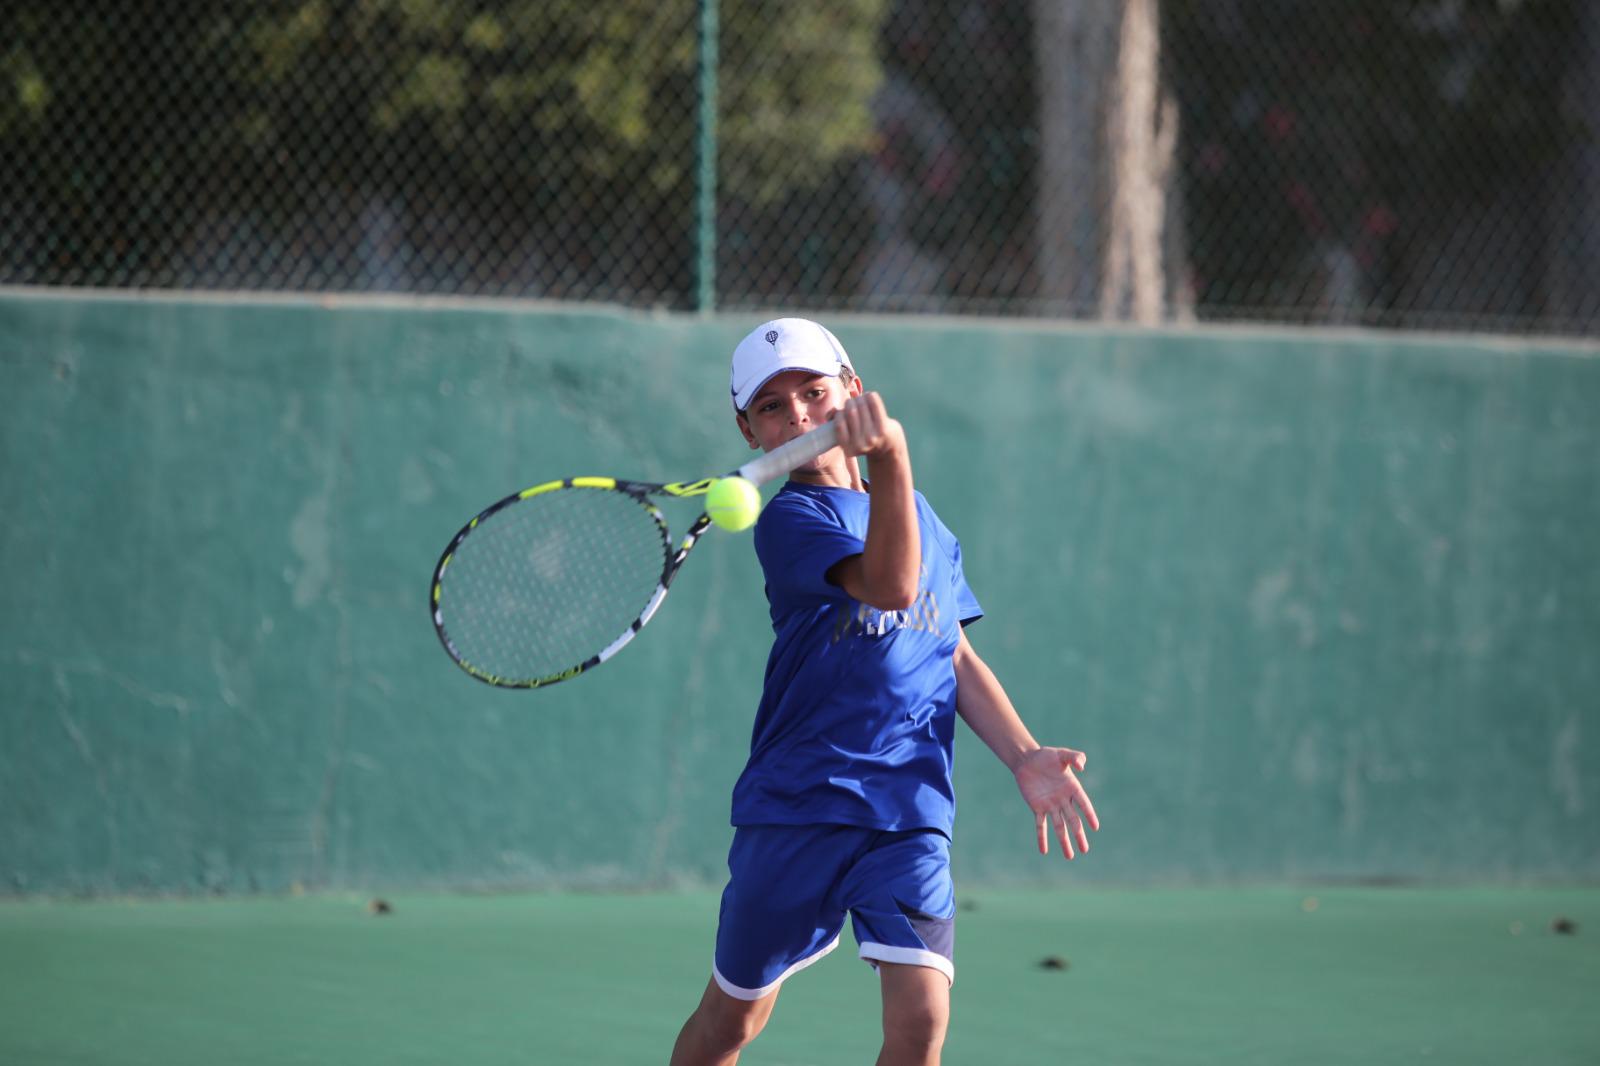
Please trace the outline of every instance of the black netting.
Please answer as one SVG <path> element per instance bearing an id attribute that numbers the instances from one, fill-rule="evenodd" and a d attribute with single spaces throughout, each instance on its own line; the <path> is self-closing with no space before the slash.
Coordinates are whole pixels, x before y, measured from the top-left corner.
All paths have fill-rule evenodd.
<path id="1" fill-rule="evenodd" d="M 847 0 L 826 4 L 723 0 L 713 8 L 717 62 L 702 66 L 706 0 L 149 0 L 125 3 L 13 0 L 0 13 L 0 283 L 99 287 L 391 292 L 601 300 L 638 306 L 913 311 L 1168 321 L 1225 319 L 1595 333 L 1600 321 L 1600 6 L 1577 0 L 1094 0 Z M 717 93 L 715 129 L 702 136 L 699 104 L 707 86 Z M 702 163 L 714 157 L 715 194 L 702 201 Z"/>

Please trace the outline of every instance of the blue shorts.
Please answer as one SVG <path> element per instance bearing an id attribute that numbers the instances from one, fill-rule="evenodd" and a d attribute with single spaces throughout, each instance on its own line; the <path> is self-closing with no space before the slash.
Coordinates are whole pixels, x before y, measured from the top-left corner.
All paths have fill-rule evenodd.
<path id="1" fill-rule="evenodd" d="M 860 957 L 876 967 L 877 962 L 905 963 L 936 968 L 953 982 L 954 896 L 949 864 L 949 840 L 937 830 L 891 832 L 846 826 L 745 826 L 737 828 L 729 856 L 730 880 L 722 896 L 713 977 L 725 993 L 743 1000 L 759 999 L 774 991 L 789 975 L 814 963 L 837 946 L 846 913 L 850 914 Z"/>

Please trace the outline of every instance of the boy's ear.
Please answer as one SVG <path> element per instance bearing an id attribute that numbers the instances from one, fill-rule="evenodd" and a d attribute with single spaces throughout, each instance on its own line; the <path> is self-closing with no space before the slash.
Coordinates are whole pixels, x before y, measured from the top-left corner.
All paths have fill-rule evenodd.
<path id="1" fill-rule="evenodd" d="M 851 375 L 847 387 L 848 394 L 852 397 L 856 397 L 863 394 L 864 388 L 861 379 L 858 375 Z"/>
<path id="2" fill-rule="evenodd" d="M 741 432 L 752 450 L 758 450 L 760 446 L 752 433 L 746 416 L 744 412 L 736 412 L 736 422 Z"/>

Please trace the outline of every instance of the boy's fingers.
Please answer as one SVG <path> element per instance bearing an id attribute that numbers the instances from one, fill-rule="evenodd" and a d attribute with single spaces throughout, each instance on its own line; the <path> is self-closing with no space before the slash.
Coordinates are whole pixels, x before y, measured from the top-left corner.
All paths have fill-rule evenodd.
<path id="1" fill-rule="evenodd" d="M 861 450 L 860 445 L 861 427 L 858 413 L 854 406 L 854 401 L 850 401 L 843 407 L 834 411 L 829 419 L 838 424 L 840 436 L 839 444 L 847 454 L 857 454 Z"/>
<path id="2" fill-rule="evenodd" d="M 1057 835 L 1061 845 L 1064 859 L 1070 860 L 1076 856 L 1069 836 L 1067 811 L 1056 811 L 1055 819 L 1057 830 Z"/>
<path id="3" fill-rule="evenodd" d="M 863 444 L 875 443 L 881 432 L 881 402 L 875 394 L 869 394 L 851 401 L 850 409 Z"/>
<path id="4" fill-rule="evenodd" d="M 1079 793 L 1075 800 L 1075 804 L 1082 812 L 1091 829 L 1098 831 L 1100 827 L 1098 816 L 1088 795 L 1080 789 Z"/>
<path id="5" fill-rule="evenodd" d="M 855 398 L 846 406 L 858 450 L 869 451 L 878 444 L 882 436 L 882 403 L 875 393 L 870 396 Z"/>
<path id="6" fill-rule="evenodd" d="M 1037 847 L 1041 855 L 1048 854 L 1047 816 L 1042 812 L 1036 812 Z"/>
<path id="7" fill-rule="evenodd" d="M 1080 853 L 1087 853 L 1090 847 L 1085 827 L 1081 818 L 1075 812 L 1070 819 Z"/>

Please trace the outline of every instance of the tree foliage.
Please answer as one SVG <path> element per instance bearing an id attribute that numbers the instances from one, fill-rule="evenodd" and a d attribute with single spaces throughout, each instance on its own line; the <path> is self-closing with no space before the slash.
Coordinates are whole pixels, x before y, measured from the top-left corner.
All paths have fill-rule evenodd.
<path id="1" fill-rule="evenodd" d="M 697 152 L 698 4 L 693 0 L 263 0 L 251 4 L 196 0 L 180 20 L 161 2 L 108 5 L 20 0 L 0 21 L 11 44 L 0 48 L 0 152 L 31 159 L 32 177 L 10 167 L 78 256 L 126 255 L 95 233 L 113 208 L 168 215 L 139 245 L 201 210 L 272 218 L 275 229 L 327 212 L 327 199 L 349 197 L 348 212 L 375 195 L 404 201 L 414 215 L 431 202 L 454 226 L 501 233 L 519 211 L 566 230 L 571 240 L 605 241 L 625 226 L 678 256 L 690 220 Z M 841 158 L 864 150 L 871 136 L 869 102 L 880 78 L 874 48 L 885 0 L 852 0 L 825 5 L 722 4 L 719 129 L 722 191 L 749 203 L 766 203 L 825 181 Z M 70 193 L 74 181 L 86 183 L 85 197 Z"/>
<path id="2" fill-rule="evenodd" d="M 1331 0 L 1318 4 L 1214 5 L 1197 0 L 1170 0 L 1164 10 L 1172 76 L 1183 110 L 1191 241 L 1202 307 L 1221 313 L 1288 307 L 1313 318 L 1329 315 L 1328 303 L 1350 302 L 1349 312 L 1377 321 L 1392 307 L 1442 312 L 1537 313 L 1541 253 L 1531 246 L 1512 250 L 1510 237 L 1538 233 L 1545 199 L 1565 193 L 1551 166 L 1589 136 L 1562 108 L 1563 80 L 1577 60 L 1577 0 Z M 1470 248 L 1492 239 L 1494 255 L 1472 254 Z"/>

